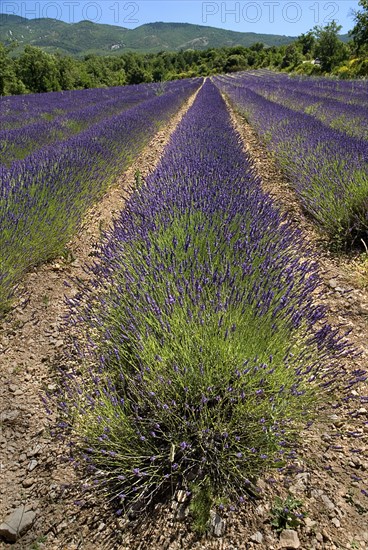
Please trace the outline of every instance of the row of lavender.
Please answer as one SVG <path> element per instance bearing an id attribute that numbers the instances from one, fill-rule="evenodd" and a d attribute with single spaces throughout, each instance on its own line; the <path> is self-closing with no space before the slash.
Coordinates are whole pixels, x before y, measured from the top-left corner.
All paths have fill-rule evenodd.
<path id="1" fill-rule="evenodd" d="M 234 78 L 218 77 L 216 82 L 220 89 L 227 94 L 234 106 L 245 114 L 258 133 L 266 142 L 269 148 L 276 153 L 278 159 L 288 175 L 306 211 L 313 216 L 334 247 L 342 248 L 362 239 L 367 243 L 368 231 L 368 146 L 367 141 L 349 136 L 324 124 L 311 115 L 300 113 L 267 99 L 252 89 L 247 73 Z"/>
<path id="2" fill-rule="evenodd" d="M 17 160 L 25 158 L 29 154 L 47 145 L 67 139 L 104 119 L 111 117 L 146 100 L 151 99 L 157 95 L 157 88 L 152 85 L 136 85 L 109 89 L 103 95 L 99 89 L 88 95 L 83 103 L 83 93 L 69 92 L 68 101 L 63 96 L 61 91 L 56 98 L 54 94 L 44 94 L 40 99 L 39 95 L 37 108 L 28 114 L 29 124 L 25 113 L 18 113 L 14 115 L 12 108 L 12 98 L 7 100 L 8 106 L 12 113 L 12 119 L 16 116 L 24 124 L 0 131 L 0 163 L 8 165 Z M 170 83 L 166 88 L 167 92 L 171 90 L 175 93 L 178 83 Z M 25 100 L 30 110 L 34 106 Z M 34 119 L 35 112 L 39 115 Z"/>
<path id="3" fill-rule="evenodd" d="M 0 177 L 2 184 L 0 191 L 0 307 L 5 306 L 15 284 L 26 269 L 59 254 L 80 223 L 84 213 L 103 193 L 106 189 L 127 166 L 158 129 L 159 125 L 164 124 L 199 86 L 200 80 L 177 81 L 165 94 L 148 99 L 117 115 L 106 118 L 70 139 L 45 147 L 31 154 L 22 161 L 14 162 L 10 167 L 0 166 Z"/>
<path id="4" fill-rule="evenodd" d="M 2 129 L 10 129 L 20 127 L 36 121 L 42 118 L 52 119 L 56 116 L 67 113 L 80 108 L 114 99 L 127 92 L 125 85 L 124 87 L 99 88 L 84 90 L 53 92 L 42 94 L 33 94 L 13 96 L 6 96 L 0 97 L 0 125 Z M 141 93 L 145 89 L 149 94 L 151 89 L 157 89 L 157 85 L 152 84 L 143 86 L 139 85 L 130 86 L 129 89 L 133 92 Z"/>
<path id="5" fill-rule="evenodd" d="M 144 508 L 157 497 L 180 487 L 192 495 L 191 507 L 199 529 L 204 528 L 213 502 L 231 497 L 241 500 L 252 493 L 254 480 L 269 467 L 284 467 L 295 455 L 299 428 L 312 418 L 321 397 L 334 390 L 334 386 L 349 383 L 340 362 L 348 347 L 324 320 L 324 310 L 312 300 L 319 283 L 316 264 L 299 232 L 295 231 L 264 194 L 232 125 L 220 92 L 208 80 L 174 134 L 157 169 L 133 195 L 103 243 L 91 274 L 95 283 L 81 290 L 79 298 L 71 301 L 71 319 L 88 335 L 90 354 L 80 372 L 66 377 L 60 404 L 64 425 L 72 430 L 76 457 L 82 456 L 93 478 L 91 487 L 106 490 L 120 512 L 133 506 Z M 298 253 L 301 248 L 306 252 L 303 260 Z"/>
<path id="6" fill-rule="evenodd" d="M 334 80 L 330 78 L 302 76 L 293 75 L 293 74 L 278 73 L 268 70 L 249 71 L 246 73 L 249 75 L 260 76 L 267 81 L 273 80 L 274 82 L 284 86 L 296 87 L 307 92 L 316 97 L 328 98 L 332 98 L 348 104 L 362 104 L 366 103 L 368 99 L 367 84 L 365 80 Z"/>
<path id="7" fill-rule="evenodd" d="M 338 82 L 327 80 L 328 85 L 323 85 L 317 80 L 294 77 L 269 71 L 263 72 L 261 78 L 255 74 L 246 74 L 246 83 L 249 88 L 266 98 L 295 110 L 311 114 L 325 124 L 359 138 L 368 139 L 368 87 L 365 82 L 357 90 L 350 81 L 344 83 L 350 85 L 341 90 Z"/>
<path id="8" fill-rule="evenodd" d="M 348 104 L 359 104 L 367 101 L 367 84 L 365 80 L 336 80 L 326 77 L 321 77 L 299 76 L 291 74 L 279 73 L 265 69 L 254 71 L 247 71 L 248 75 L 252 74 L 263 78 L 270 79 L 287 84 L 289 82 L 302 87 L 307 90 L 316 97 L 320 96 L 324 98 L 328 97 L 336 99 Z"/>

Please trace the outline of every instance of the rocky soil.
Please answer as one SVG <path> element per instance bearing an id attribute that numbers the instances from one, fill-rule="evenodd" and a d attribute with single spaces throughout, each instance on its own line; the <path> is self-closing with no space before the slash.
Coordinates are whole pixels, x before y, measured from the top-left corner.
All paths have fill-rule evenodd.
<path id="1" fill-rule="evenodd" d="M 306 434 L 300 454 L 299 468 L 276 479 L 267 477 L 258 481 L 260 497 L 236 509 L 213 514 L 211 533 L 202 539 L 191 532 L 187 498 L 180 490 L 166 505 L 158 505 L 150 516 L 129 521 L 115 516 L 106 503 L 83 491 L 84 480 L 78 476 L 70 463 L 67 443 L 52 437 L 57 417 L 56 410 L 46 411 L 42 396 L 58 388 L 57 370 L 67 364 L 71 357 L 69 330 L 64 321 L 66 313 L 65 296 L 72 297 L 77 291 L 76 278 L 86 279 L 83 265 L 90 263 L 101 231 L 124 206 L 128 187 L 132 184 L 137 169 L 144 177 L 154 169 L 174 128 L 189 106 L 190 101 L 163 131 L 159 132 L 117 184 L 86 217 L 77 237 L 68 245 L 69 255 L 33 269 L 24 277 L 12 309 L 0 326 L 0 353 L 2 380 L 0 387 L 0 456 L 1 462 L 0 549 L 13 548 L 17 550 L 132 549 L 216 549 L 237 550 L 254 548 L 273 550 L 278 548 L 325 549 L 368 549 L 368 404 L 364 398 L 367 393 L 365 386 L 355 388 L 352 398 L 342 407 L 331 411 L 328 422 L 314 427 Z M 353 330 L 349 338 L 362 354 L 350 360 L 349 369 L 368 368 L 368 292 L 361 286 L 352 258 L 333 257 L 327 250 L 320 236 L 301 210 L 283 175 L 245 120 L 233 112 L 233 121 L 253 159 L 264 188 L 302 231 L 314 247 L 321 267 L 325 303 L 328 307 L 331 325 Z M 286 528 L 282 521 L 282 513 L 270 511 L 277 496 L 284 500 L 289 494 L 291 503 L 300 502 L 301 516 L 297 525 Z M 278 531 L 271 524 L 272 520 L 278 524 Z"/>

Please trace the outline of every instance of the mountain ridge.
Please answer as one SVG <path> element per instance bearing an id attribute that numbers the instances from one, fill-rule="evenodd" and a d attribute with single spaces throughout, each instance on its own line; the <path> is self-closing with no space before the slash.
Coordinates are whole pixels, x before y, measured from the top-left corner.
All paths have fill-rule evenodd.
<path id="1" fill-rule="evenodd" d="M 278 46 L 291 43 L 296 38 L 291 36 L 232 31 L 214 27 L 177 22 L 171 23 L 161 22 L 147 23 L 131 29 L 113 25 L 102 24 L 84 20 L 76 23 L 68 23 L 55 19 L 44 18 L 38 19 L 27 19 L 19 16 L 0 13 L 0 42 L 7 44 L 17 42 L 16 54 L 21 52 L 27 44 L 37 46 L 51 53 L 57 52 L 74 56 L 82 56 L 90 54 L 113 55 L 130 51 L 141 53 L 156 53 L 160 51 L 175 51 L 191 49 L 202 50 L 209 48 L 240 46 L 249 46 L 257 42 L 261 42 L 266 46 Z"/>

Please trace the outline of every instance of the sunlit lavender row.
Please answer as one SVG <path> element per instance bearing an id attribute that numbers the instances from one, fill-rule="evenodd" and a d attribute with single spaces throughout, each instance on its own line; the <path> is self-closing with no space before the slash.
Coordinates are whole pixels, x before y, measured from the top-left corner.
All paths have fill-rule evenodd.
<path id="1" fill-rule="evenodd" d="M 205 502 L 206 514 L 213 504 L 254 495 L 254 481 L 269 468 L 283 468 L 296 457 L 299 429 L 312 419 L 321 400 L 337 386 L 351 385 L 341 363 L 348 347 L 324 320 L 324 309 L 315 302 L 319 281 L 316 265 L 308 246 L 265 195 L 231 123 L 229 114 L 217 88 L 206 80 L 195 101 L 176 130 L 156 171 L 137 190 L 103 242 L 91 274 L 95 281 L 71 302 L 71 319 L 88 337 L 90 354 L 80 372 L 64 379 L 64 393 L 59 402 L 65 424 L 72 430 L 76 455 L 86 464 L 97 487 L 107 491 L 120 512 L 131 507 L 144 508 L 157 498 L 180 487 L 192 495 L 192 505 Z"/>
<path id="2" fill-rule="evenodd" d="M 54 92 L 39 94 L 32 94 L 0 97 L 0 125 L 2 129 L 11 129 L 35 122 L 41 118 L 51 120 L 55 117 L 61 114 L 65 114 L 89 106 L 104 102 L 136 93 L 141 94 L 146 92 L 147 98 L 152 95 L 152 90 L 159 90 L 158 84 L 147 84 L 145 85 L 139 85 L 105 88 L 97 88 L 85 90 Z"/>
<path id="3" fill-rule="evenodd" d="M 311 115 L 298 112 L 267 99 L 252 89 L 248 75 L 244 73 L 234 78 L 222 77 L 216 78 L 217 85 L 227 94 L 234 106 L 244 114 L 261 137 L 275 154 L 276 161 L 280 163 L 289 177 L 293 187 L 306 211 L 311 214 L 334 247 L 343 248 L 362 239 L 367 243 L 368 233 L 368 144 L 366 140 L 355 138 L 324 124 Z"/>
<path id="4" fill-rule="evenodd" d="M 329 81 L 329 86 L 322 86 L 320 80 L 292 77 L 288 75 L 269 72 L 263 72 L 261 78 L 256 74 L 246 74 L 246 81 L 247 87 L 268 99 L 297 111 L 305 112 L 312 115 L 323 123 L 356 137 L 368 139 L 368 88 L 367 83 L 357 89 L 350 83 L 345 83 L 345 88 L 341 88 L 340 83 L 335 81 L 333 87 Z M 243 77 L 242 84 L 246 83 Z"/>
<path id="5" fill-rule="evenodd" d="M 85 212 L 139 153 L 161 125 L 168 121 L 200 84 L 200 79 L 174 82 L 164 93 L 147 99 L 130 108 L 124 110 L 124 99 L 122 103 L 122 112 L 114 116 L 108 116 L 76 135 L 43 147 L 28 155 L 25 159 L 12 163 L 10 167 L 0 166 L 0 177 L 2 184 L 0 192 L 0 306 L 6 304 L 14 286 L 23 272 L 29 267 L 59 254 L 78 226 Z M 47 100 L 46 94 L 39 97 L 41 102 Z"/>
<path id="6" fill-rule="evenodd" d="M 264 79 L 264 83 L 272 83 L 284 87 L 297 88 L 316 97 L 335 99 L 348 104 L 365 104 L 368 99 L 367 81 L 363 80 L 336 80 L 329 78 L 319 77 L 300 76 L 293 74 L 278 73 L 264 69 L 256 71 L 246 71 L 248 76 L 256 76 L 258 80 Z"/>
<path id="7" fill-rule="evenodd" d="M 90 93 L 86 98 L 86 103 L 79 101 L 74 104 L 73 92 L 69 92 L 70 96 L 68 102 L 63 101 L 56 111 L 48 104 L 48 96 L 53 94 L 44 94 L 42 98 L 38 96 L 39 108 L 44 109 L 37 120 L 33 119 L 34 114 L 31 110 L 31 122 L 20 127 L 15 124 L 15 128 L 0 131 L 0 163 L 9 165 L 14 161 L 24 158 L 38 149 L 65 140 L 74 135 L 101 121 L 118 114 L 140 103 L 163 93 L 157 86 L 146 85 L 129 86 L 109 89 L 109 93 L 101 94 L 101 90 L 96 90 L 93 97 Z M 172 82 L 165 85 L 165 92 L 175 93 L 178 87 L 178 82 Z M 19 119 L 25 121 L 26 117 L 22 114 L 17 115 Z M 50 105 L 54 106 L 55 98 L 51 97 Z M 79 100 L 78 94 L 75 100 Z M 94 102 L 91 101 L 94 96 Z"/>

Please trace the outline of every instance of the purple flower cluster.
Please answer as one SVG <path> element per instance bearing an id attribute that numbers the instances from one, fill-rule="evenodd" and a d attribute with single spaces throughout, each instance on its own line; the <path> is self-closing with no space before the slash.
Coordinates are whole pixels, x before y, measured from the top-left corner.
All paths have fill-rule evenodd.
<path id="1" fill-rule="evenodd" d="M 217 88 L 207 80 L 176 130 L 157 169 L 133 195 L 103 243 L 92 271 L 95 277 L 93 288 L 85 288 L 71 306 L 72 321 L 87 327 L 92 366 L 84 371 L 82 383 L 76 375 L 64 380 L 68 406 L 62 412 L 71 415 L 77 444 L 82 449 L 89 468 L 119 502 L 146 505 L 159 493 L 179 484 L 189 491 L 192 483 L 210 482 L 214 494 L 249 495 L 250 480 L 270 466 L 281 466 L 294 458 L 299 426 L 311 418 L 321 395 L 339 385 L 350 383 L 341 364 L 349 346 L 325 321 L 323 308 L 315 304 L 314 296 L 319 284 L 317 268 L 305 242 L 302 246 L 305 257 L 300 258 L 301 234 L 290 227 L 261 187 L 252 170 L 252 164 L 232 126 L 226 106 Z"/>
<path id="2" fill-rule="evenodd" d="M 153 83 L 152 84 L 138 85 L 106 88 L 97 88 L 82 90 L 54 92 L 12 96 L 4 96 L 0 97 L 0 127 L 3 129 L 12 129 L 22 127 L 44 118 L 51 120 L 57 116 L 69 113 L 86 107 L 95 105 L 119 98 L 126 95 L 143 94 L 147 94 L 147 99 L 152 96 L 152 91 L 156 93 L 156 87 Z"/>
<path id="3" fill-rule="evenodd" d="M 67 139 L 74 134 L 78 133 L 99 122 L 124 111 L 139 103 L 148 99 L 146 90 L 142 90 L 143 94 L 128 90 L 130 92 L 123 94 L 119 97 L 90 105 L 81 107 L 66 114 L 58 115 L 50 121 L 45 117 L 42 119 L 17 128 L 0 131 L 0 163 L 8 165 L 17 160 L 23 158 L 41 148 Z M 153 89 L 151 96 L 154 97 Z"/>

